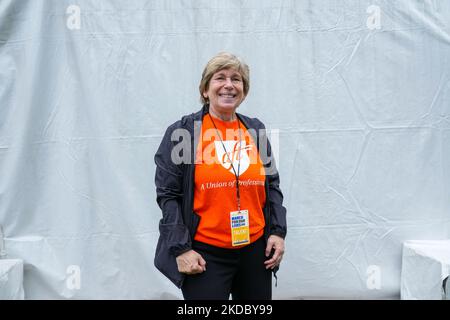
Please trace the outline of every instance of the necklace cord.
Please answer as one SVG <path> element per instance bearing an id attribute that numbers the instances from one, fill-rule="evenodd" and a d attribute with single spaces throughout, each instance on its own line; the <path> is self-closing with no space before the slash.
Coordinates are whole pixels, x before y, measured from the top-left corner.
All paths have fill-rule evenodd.
<path id="1" fill-rule="evenodd" d="M 241 130 L 239 120 L 237 117 L 239 137 L 239 143 L 238 156 L 237 154 L 238 160 L 238 167 L 237 174 L 233 164 L 233 163 L 227 151 L 222 139 L 219 131 L 210 113 L 208 114 L 212 122 L 217 134 L 219 138 L 225 153 L 227 157 L 230 162 L 232 169 L 236 179 L 236 185 L 237 203 L 238 211 L 240 211 L 240 193 L 239 182 L 240 166 L 241 154 L 240 156 L 241 148 Z"/>

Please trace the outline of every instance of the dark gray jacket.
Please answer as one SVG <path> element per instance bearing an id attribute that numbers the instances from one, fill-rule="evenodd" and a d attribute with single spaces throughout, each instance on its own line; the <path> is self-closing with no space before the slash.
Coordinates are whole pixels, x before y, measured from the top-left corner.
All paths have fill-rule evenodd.
<path id="1" fill-rule="evenodd" d="M 157 198 L 157 202 L 162 211 L 162 218 L 159 224 L 160 236 L 157 245 L 154 262 L 156 267 L 180 289 L 186 276 L 178 271 L 176 260 L 177 256 L 191 249 L 193 239 L 199 223 L 200 218 L 193 210 L 194 188 L 194 156 L 201 129 L 201 122 L 204 115 L 208 113 L 209 106 L 205 105 L 199 112 L 184 116 L 182 119 L 169 126 L 155 155 L 156 170 L 155 179 Z M 271 148 L 265 133 L 265 128 L 262 122 L 255 118 L 249 118 L 238 113 L 237 116 L 253 136 L 266 172 L 265 188 L 266 194 L 266 203 L 263 209 L 266 226 L 264 234 L 266 242 L 271 234 L 285 238 L 287 230 L 286 219 L 286 209 L 282 206 L 283 196 L 279 186 L 279 176 L 271 152 Z"/>

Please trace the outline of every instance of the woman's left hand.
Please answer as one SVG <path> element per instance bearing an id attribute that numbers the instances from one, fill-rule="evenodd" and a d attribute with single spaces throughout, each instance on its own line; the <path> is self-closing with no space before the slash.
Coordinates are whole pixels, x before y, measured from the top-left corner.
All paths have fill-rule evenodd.
<path id="1" fill-rule="evenodd" d="M 274 249 L 274 253 L 272 257 L 264 262 L 266 269 L 272 269 L 279 265 L 280 264 L 283 257 L 283 255 L 285 251 L 285 244 L 284 239 L 276 235 L 271 235 L 268 239 L 265 254 L 268 258 L 271 252 L 273 248 Z"/>

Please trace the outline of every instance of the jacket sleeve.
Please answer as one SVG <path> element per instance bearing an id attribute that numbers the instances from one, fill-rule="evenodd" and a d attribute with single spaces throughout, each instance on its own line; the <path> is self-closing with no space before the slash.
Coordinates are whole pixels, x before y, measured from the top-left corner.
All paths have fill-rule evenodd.
<path id="1" fill-rule="evenodd" d="M 283 205 L 283 195 L 279 186 L 280 182 L 280 179 L 278 171 L 276 167 L 275 159 L 266 131 L 264 124 L 260 122 L 260 128 L 261 128 L 259 137 L 260 149 L 260 154 L 262 158 L 267 178 L 269 192 L 266 199 L 269 203 L 270 213 L 270 235 L 277 235 L 285 239 L 287 232 L 286 208 Z M 261 155 L 261 150 L 265 154 Z"/>
<path id="2" fill-rule="evenodd" d="M 167 129 L 154 158 L 156 166 L 155 179 L 157 198 L 157 202 L 162 211 L 162 218 L 159 224 L 160 237 L 172 255 L 177 256 L 191 249 L 191 241 L 188 229 L 183 220 L 181 205 L 184 191 L 183 188 L 183 164 L 175 164 L 171 157 L 175 142 L 171 140 L 172 133 L 176 128 L 176 123 Z"/>

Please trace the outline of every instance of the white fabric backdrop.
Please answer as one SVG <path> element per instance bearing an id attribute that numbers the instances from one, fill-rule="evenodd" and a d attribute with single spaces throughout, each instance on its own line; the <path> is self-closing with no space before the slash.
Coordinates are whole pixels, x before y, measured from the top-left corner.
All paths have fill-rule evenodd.
<path id="1" fill-rule="evenodd" d="M 402 242 L 408 239 L 445 239 L 450 237 L 450 2 L 445 0 L 355 0 L 177 1 L 0 0 L 0 223 L 4 227 L 7 258 L 24 260 L 24 298 L 121 298 L 154 299 L 181 298 L 181 292 L 152 266 L 161 213 L 155 202 L 153 155 L 168 124 L 200 108 L 197 88 L 204 65 L 211 56 L 226 49 L 243 57 L 251 67 L 251 90 L 239 112 L 260 118 L 269 128 L 279 129 L 278 162 L 288 215 L 287 250 L 273 298 L 399 298 Z"/>

